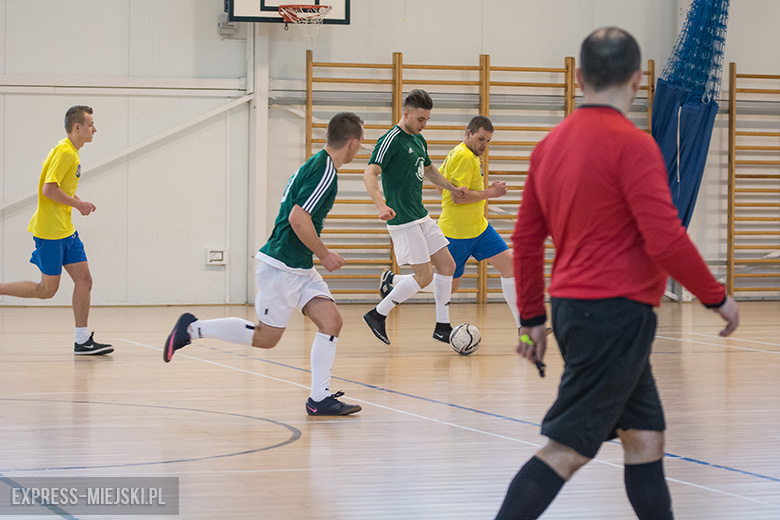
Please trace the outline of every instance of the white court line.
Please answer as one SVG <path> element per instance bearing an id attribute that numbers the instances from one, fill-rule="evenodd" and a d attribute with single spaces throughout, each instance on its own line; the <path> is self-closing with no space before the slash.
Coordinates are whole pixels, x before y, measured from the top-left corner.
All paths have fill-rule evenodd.
<path id="1" fill-rule="evenodd" d="M 530 446 L 541 448 L 542 444 L 527 441 L 465 426 L 389 407 L 375 403 L 350 397 L 350 400 L 428 421 L 484 435 Z M 665 477 L 669 481 L 674 482 L 719 494 L 741 499 L 778 509 L 780 509 L 780 505 L 763 501 L 749 497 L 728 492 L 686 481 Z M 258 376 L 280 382 L 291 384 L 308 390 L 311 388 L 292 381 L 272 377 L 259 373 L 188 355 L 178 354 L 179 356 L 252 375 Z M 593 462 L 616 468 L 622 469 L 624 465 L 593 458 Z M 119 338 L 121 341 L 155 350 L 162 351 L 162 348 Z"/>
<path id="2" fill-rule="evenodd" d="M 267 375 L 219 363 L 200 358 L 195 357 L 184 354 L 178 354 L 177 357 L 183 357 L 194 360 L 233 370 L 244 373 L 261 377 L 279 382 L 291 384 L 310 391 L 310 386 L 303 385 L 292 381 L 275 378 Z M 162 348 L 152 346 L 121 338 L 117 338 L 120 340 L 132 344 L 160 351 L 162 351 Z"/>
<path id="3" fill-rule="evenodd" d="M 760 500 L 720 490 L 715 490 L 709 487 L 673 478 L 667 476 L 665 477 L 667 481 L 673 482 L 693 487 L 704 490 L 712 491 L 736 498 L 742 498 L 764 505 L 768 505 L 776 508 L 780 508 L 777 504 L 768 503 Z M 624 465 L 610 462 L 602 461 L 603 464 L 620 469 L 624 469 Z M 678 459 L 673 459 L 665 458 L 667 463 Z"/>
<path id="4" fill-rule="evenodd" d="M 715 490 L 712 488 L 677 479 L 666 477 L 667 482 L 668 481 L 686 485 L 706 491 L 711 491 L 735 498 L 742 499 L 763 505 L 769 506 L 776 509 L 780 509 L 778 505 L 749 497 L 720 490 Z"/>
<path id="5" fill-rule="evenodd" d="M 350 400 L 373 406 L 417 418 L 478 433 L 479 433 L 536 447 L 541 447 L 541 444 L 529 442 L 463 426 L 436 419 L 389 407 L 368 401 L 350 397 Z M 242 369 L 200 358 L 179 354 L 181 356 L 194 360 L 203 362 L 221 367 L 239 371 L 245 373 L 270 379 L 276 381 L 290 384 L 310 390 L 310 387 L 292 381 L 275 378 L 267 375 Z M 162 351 L 161 348 L 143 344 L 120 338 L 118 338 L 122 341 L 149 348 Z"/>
<path id="6" fill-rule="evenodd" d="M 731 338 L 741 342 L 753 343 L 763 345 L 767 345 L 771 346 L 780 347 L 780 343 L 776 343 L 760 341 L 746 339 L 736 338 Z M 712 338 L 718 338 L 721 336 L 716 336 L 708 334 L 698 333 L 692 332 L 688 334 L 694 335 Z M 780 352 L 776 351 L 767 351 L 767 352 L 776 354 L 780 353 Z M 775 334 L 780 334 L 779 332 Z"/>
<path id="7" fill-rule="evenodd" d="M 743 347 L 718 343 L 712 343 L 699 341 L 683 338 L 676 338 L 657 335 L 656 338 L 664 339 L 672 341 L 702 345 L 714 346 L 724 348 L 764 353 L 778 355 L 780 351 L 775 351 Z M 716 338 L 721 336 L 711 336 L 703 335 L 703 336 Z M 741 341 L 750 341 L 748 340 L 738 340 Z M 772 344 L 768 343 L 763 343 L 766 344 Z"/>

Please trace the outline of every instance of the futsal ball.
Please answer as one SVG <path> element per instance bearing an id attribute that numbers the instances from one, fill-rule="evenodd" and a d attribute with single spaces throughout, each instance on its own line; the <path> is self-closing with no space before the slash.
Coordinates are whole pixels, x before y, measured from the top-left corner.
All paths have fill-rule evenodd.
<path id="1" fill-rule="evenodd" d="M 480 332 L 476 326 L 467 323 L 463 323 L 455 327 L 452 331 L 450 337 L 450 345 L 455 351 L 462 355 L 469 355 L 476 351 L 480 345 L 481 337 Z"/>

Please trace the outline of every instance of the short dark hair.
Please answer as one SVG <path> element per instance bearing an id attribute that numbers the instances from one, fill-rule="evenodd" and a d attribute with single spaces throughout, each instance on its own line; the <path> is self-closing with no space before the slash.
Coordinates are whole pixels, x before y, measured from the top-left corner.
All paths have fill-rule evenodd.
<path id="1" fill-rule="evenodd" d="M 93 110 L 90 106 L 78 105 L 69 108 L 66 113 L 64 123 L 66 132 L 70 133 L 76 123 L 84 125 L 85 121 L 85 113 L 93 114 Z"/>
<path id="2" fill-rule="evenodd" d="M 419 89 L 412 89 L 406 97 L 403 104 L 403 108 L 406 109 L 410 107 L 427 110 L 432 110 L 433 106 L 433 102 L 429 94 L 425 90 Z"/>
<path id="3" fill-rule="evenodd" d="M 468 124 L 466 130 L 471 132 L 471 134 L 477 133 L 480 129 L 484 129 L 487 131 L 492 133 L 494 130 L 491 120 L 489 118 L 480 115 L 472 118 Z"/>
<path id="4" fill-rule="evenodd" d="M 341 112 L 334 115 L 329 121 L 326 133 L 326 144 L 337 149 L 343 147 L 346 143 L 352 139 L 360 139 L 363 134 L 363 120 L 358 116 L 351 112 Z"/>
<path id="5" fill-rule="evenodd" d="M 634 37 L 624 30 L 616 27 L 605 27 L 592 32 L 583 42 L 581 49 L 580 62 L 584 83 L 596 91 L 600 91 L 613 86 L 625 85 L 641 66 L 641 52 L 638 44 Z"/>

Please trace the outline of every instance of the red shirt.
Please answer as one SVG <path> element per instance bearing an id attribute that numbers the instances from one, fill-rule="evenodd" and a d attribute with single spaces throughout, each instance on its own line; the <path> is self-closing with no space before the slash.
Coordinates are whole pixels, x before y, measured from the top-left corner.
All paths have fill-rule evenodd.
<path id="1" fill-rule="evenodd" d="M 664 292 L 669 274 L 707 305 L 716 306 L 725 299 L 725 288 L 715 280 L 678 217 L 678 212 L 672 201 L 662 154 L 652 137 L 640 130 L 616 109 L 604 106 L 586 106 L 579 109 L 554 129 L 534 150 L 513 237 L 516 284 L 521 319 L 535 326 L 544 316 L 544 241 L 550 234 L 556 249 L 549 292 L 554 297 L 588 300 L 621 297 L 657 306 Z"/>

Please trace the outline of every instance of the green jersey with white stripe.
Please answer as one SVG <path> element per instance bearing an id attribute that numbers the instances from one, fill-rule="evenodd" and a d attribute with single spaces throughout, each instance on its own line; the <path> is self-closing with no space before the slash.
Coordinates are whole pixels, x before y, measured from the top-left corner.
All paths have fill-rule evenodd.
<path id="1" fill-rule="evenodd" d="M 427 143 L 421 134 L 412 135 L 405 132 L 397 124 L 379 139 L 368 164 L 378 164 L 382 170 L 381 177 L 386 204 L 396 212 L 396 216 L 386 223 L 390 225 L 400 225 L 423 218 L 428 214 L 422 203 L 422 188 L 424 176 L 424 168 L 430 165 L 431 161 L 427 151 Z"/>
<path id="2" fill-rule="evenodd" d="M 334 203 L 338 189 L 337 171 L 331 158 L 325 150 L 321 150 L 310 158 L 305 164 L 298 169 L 288 182 L 281 200 L 281 205 L 270 239 L 259 251 L 280 261 L 291 268 L 308 269 L 313 267 L 313 253 L 301 241 L 289 223 L 289 216 L 295 204 L 311 215 L 312 222 L 319 237 L 324 221 Z"/>

